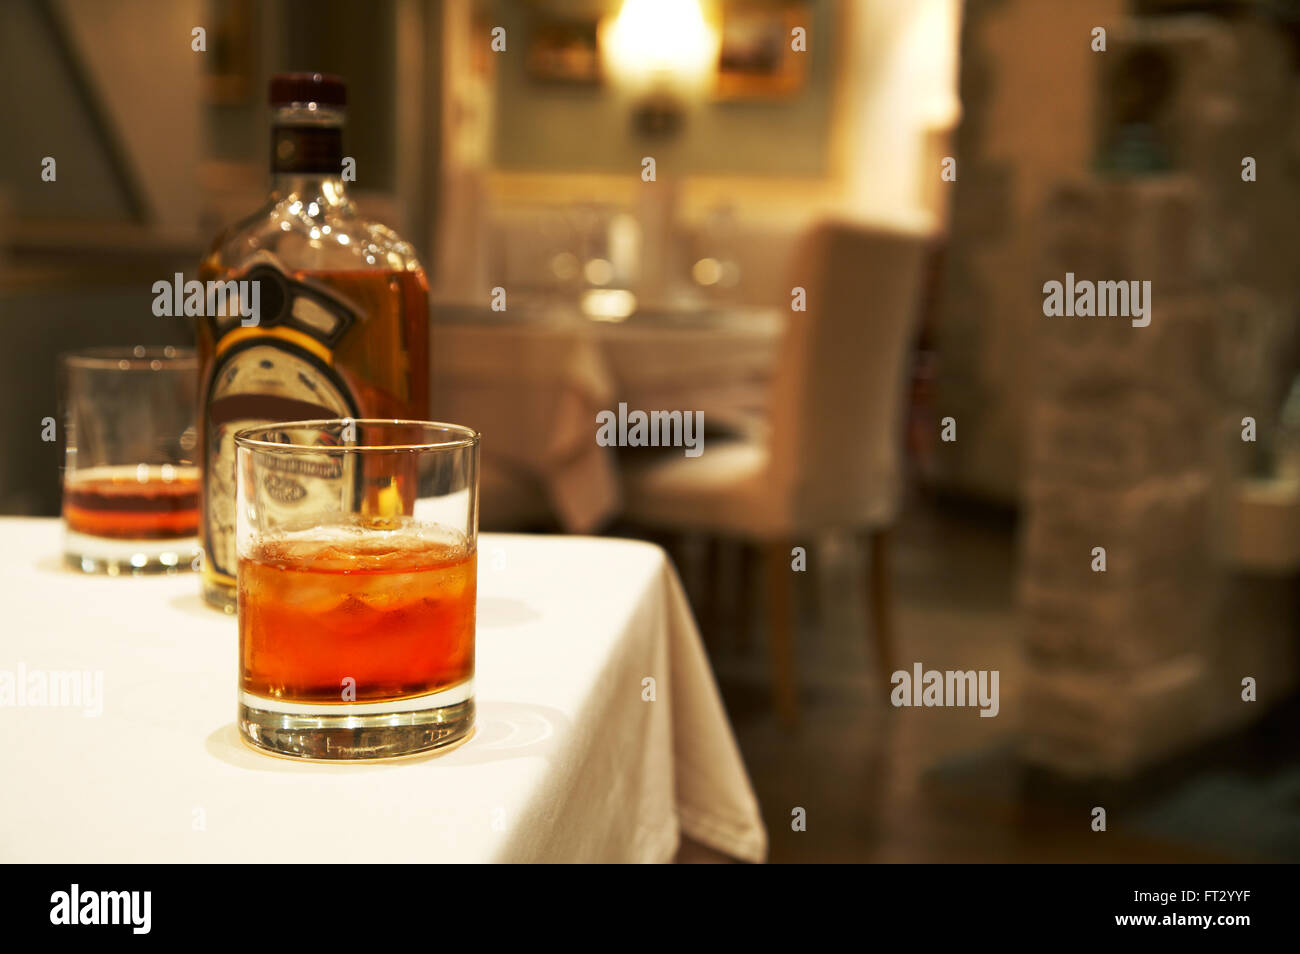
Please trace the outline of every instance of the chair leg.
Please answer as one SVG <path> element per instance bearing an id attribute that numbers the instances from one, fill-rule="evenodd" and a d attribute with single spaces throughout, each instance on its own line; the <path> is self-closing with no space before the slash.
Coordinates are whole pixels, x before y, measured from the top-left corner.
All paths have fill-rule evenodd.
<path id="1" fill-rule="evenodd" d="M 894 631 L 893 624 L 893 593 L 891 584 L 889 551 L 891 535 L 889 527 L 863 533 L 869 555 L 868 612 L 875 641 L 875 652 L 880 678 L 887 688 L 893 687 L 890 679 L 895 669 Z"/>
<path id="2" fill-rule="evenodd" d="M 743 654 L 748 652 L 752 643 L 752 631 L 756 628 L 761 617 L 761 611 L 756 608 L 756 594 L 758 587 L 758 577 L 761 571 L 762 554 L 760 546 L 745 540 L 739 544 L 741 549 L 739 577 L 738 613 L 736 624 L 736 650 Z"/>
<path id="3" fill-rule="evenodd" d="M 790 557 L 789 542 L 767 543 L 764 547 L 765 574 L 768 604 L 768 622 L 773 684 L 773 700 L 777 712 L 783 721 L 792 725 L 799 721 L 797 679 L 794 665 L 791 602 L 792 587 Z"/>
<path id="4" fill-rule="evenodd" d="M 723 625 L 723 576 L 722 571 L 724 542 L 722 538 L 716 535 L 710 535 L 706 538 L 703 564 L 700 615 L 706 645 L 716 654 L 721 643 L 720 632 Z"/>

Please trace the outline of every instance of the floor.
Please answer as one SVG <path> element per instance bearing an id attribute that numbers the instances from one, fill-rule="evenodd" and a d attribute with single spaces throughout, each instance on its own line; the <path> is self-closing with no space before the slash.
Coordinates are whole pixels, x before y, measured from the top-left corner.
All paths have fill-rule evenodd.
<path id="1" fill-rule="evenodd" d="M 997 718 L 980 718 L 973 708 L 895 708 L 887 704 L 888 683 L 872 668 L 863 592 L 865 557 L 844 541 L 828 540 L 808 546 L 809 573 L 799 574 L 797 644 L 801 670 L 801 722 L 794 729 L 779 722 L 772 710 L 760 607 L 737 606 L 743 553 L 737 546 L 724 549 L 720 572 L 709 581 L 701 546 L 686 540 L 673 550 L 693 600 L 702 605 L 710 592 L 730 594 L 719 617 L 700 604 L 697 612 L 725 701 L 768 827 L 771 862 L 1106 862 L 1300 860 L 1300 756 L 1293 711 L 1276 714 L 1265 724 L 1119 786 L 1083 787 L 1023 767 L 1016 758 L 1018 637 L 1014 598 L 1016 535 L 1012 514 L 930 499 L 913 499 L 906 508 L 893 544 L 899 667 L 920 661 L 929 669 L 1000 669 L 1001 710 Z M 1091 808 L 1107 805 L 1107 832 L 1093 832 Z M 807 830 L 795 831 L 791 820 L 802 807 Z"/>

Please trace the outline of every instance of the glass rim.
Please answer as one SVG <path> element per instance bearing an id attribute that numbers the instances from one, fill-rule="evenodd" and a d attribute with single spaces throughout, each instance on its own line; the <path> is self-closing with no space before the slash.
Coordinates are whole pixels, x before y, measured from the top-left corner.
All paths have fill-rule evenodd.
<path id="1" fill-rule="evenodd" d="M 148 346 L 138 345 L 134 346 L 102 346 L 63 352 L 58 355 L 58 361 L 64 366 L 82 369 L 141 370 L 182 369 L 197 368 L 198 362 L 197 352 L 192 346 L 158 345 Z M 128 363 L 128 368 L 121 367 L 124 361 Z M 162 367 L 155 368 L 154 363 L 160 363 Z"/>
<path id="2" fill-rule="evenodd" d="M 332 418 L 294 421 L 269 422 L 237 431 L 234 435 L 235 444 L 239 448 L 276 453 L 298 453 L 333 454 L 359 452 L 406 452 L 446 450 L 478 446 L 481 434 L 468 426 L 444 422 L 408 419 L 370 418 Z M 256 435 L 275 430 L 302 429 L 320 429 L 331 425 L 344 426 L 349 423 L 360 425 L 395 425 L 426 429 L 437 429 L 461 435 L 453 439 L 428 441 L 412 441 L 387 444 L 349 444 L 331 447 L 290 444 L 259 439 Z"/>

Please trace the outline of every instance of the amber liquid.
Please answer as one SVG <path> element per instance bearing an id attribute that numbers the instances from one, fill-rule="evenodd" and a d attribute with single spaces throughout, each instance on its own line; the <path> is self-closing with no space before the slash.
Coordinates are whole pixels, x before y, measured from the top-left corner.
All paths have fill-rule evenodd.
<path id="1" fill-rule="evenodd" d="M 287 272 L 293 279 L 315 285 L 344 301 L 359 318 L 338 343 L 330 362 L 355 400 L 360 416 L 422 420 L 428 418 L 428 291 L 423 271 L 354 270 L 322 271 L 298 270 Z M 216 354 L 212 322 L 200 321 L 197 339 L 200 367 L 201 395 L 207 394 Z M 223 591 L 233 593 L 233 582 L 216 571 L 209 560 L 203 561 L 204 592 Z M 209 258 L 200 270 L 200 281 L 239 279 L 240 270 L 217 268 Z M 199 443 L 202 468 L 208 468 L 207 413 L 201 407 Z M 267 413 L 266 422 L 282 418 L 277 414 Z M 233 472 L 226 485 L 234 487 Z"/>
<path id="2" fill-rule="evenodd" d="M 370 702 L 396 699 L 438 691 L 463 683 L 473 676 L 477 555 L 461 539 L 425 539 L 418 536 L 361 531 L 350 538 L 323 538 L 318 531 L 262 542 L 252 554 L 241 558 L 239 570 L 239 628 L 242 689 L 263 697 L 315 703 Z"/>
<path id="3" fill-rule="evenodd" d="M 73 473 L 65 480 L 63 492 L 63 517 L 68 528 L 75 532 L 98 537 L 120 539 L 172 539 L 194 537 L 198 528 L 200 483 L 197 469 L 191 467 L 139 470 L 136 466 L 110 469 L 100 468 L 83 473 Z"/>

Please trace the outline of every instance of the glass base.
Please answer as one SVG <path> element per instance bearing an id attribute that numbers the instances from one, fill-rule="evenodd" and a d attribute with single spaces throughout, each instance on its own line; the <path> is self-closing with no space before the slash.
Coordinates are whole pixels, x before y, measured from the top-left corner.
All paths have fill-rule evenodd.
<path id="1" fill-rule="evenodd" d="M 418 697 L 374 703 L 320 705 L 271 699 L 241 691 L 237 723 L 243 739 L 253 747 L 274 755 L 305 760 L 336 761 L 389 759 L 447 747 L 465 739 L 473 729 L 475 710 L 471 681 L 453 688 Z"/>
<path id="2" fill-rule="evenodd" d="M 64 548 L 64 560 L 69 567 L 88 574 L 103 574 L 108 576 L 188 573 L 196 569 L 200 549 L 196 538 L 148 539 L 100 538 L 65 529 Z"/>
<path id="3" fill-rule="evenodd" d="M 218 580 L 204 579 L 202 589 L 202 594 L 205 601 L 214 608 L 222 610 L 228 615 L 234 615 L 237 610 L 237 589 L 232 585 L 224 583 Z"/>

